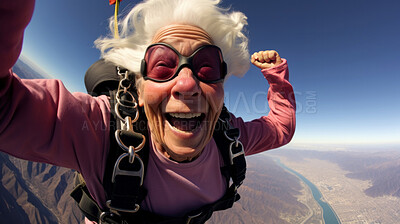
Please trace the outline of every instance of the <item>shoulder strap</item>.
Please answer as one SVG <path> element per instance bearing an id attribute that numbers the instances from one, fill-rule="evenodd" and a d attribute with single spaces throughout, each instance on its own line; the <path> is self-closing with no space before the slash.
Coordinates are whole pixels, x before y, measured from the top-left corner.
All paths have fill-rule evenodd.
<path id="1" fill-rule="evenodd" d="M 229 112 L 224 105 L 220 116 L 213 134 L 214 139 L 220 151 L 224 161 L 225 167 L 229 171 L 229 176 L 232 180 L 232 184 L 229 188 L 233 188 L 236 193 L 237 189 L 241 186 L 245 178 L 246 170 L 246 163 L 243 145 L 239 140 L 240 136 L 240 130 L 232 126 L 231 121 L 231 116 Z"/>
<path id="2" fill-rule="evenodd" d="M 118 89 L 115 93 L 115 97 L 111 97 L 116 101 L 111 101 L 111 105 L 114 110 L 112 112 L 114 116 L 116 124 L 116 129 L 114 135 L 110 138 L 115 139 L 113 147 L 110 150 L 111 159 L 107 164 L 107 171 L 104 177 L 104 182 L 110 182 L 111 189 L 105 189 L 108 195 L 107 207 L 113 212 L 123 212 L 134 213 L 139 209 L 139 205 L 145 194 L 144 186 L 142 187 L 146 169 L 148 156 L 148 146 L 146 141 L 147 133 L 147 124 L 139 130 L 141 123 L 145 122 L 145 117 L 143 112 L 142 115 L 140 109 L 137 104 L 137 94 L 134 85 L 134 76 L 126 70 L 117 70 L 121 78 Z M 110 170 L 112 170 L 110 179 Z"/>
<path id="3" fill-rule="evenodd" d="M 111 90 L 106 94 L 110 96 L 111 113 L 110 124 L 110 146 L 103 178 L 103 186 L 106 193 L 107 201 L 107 209 L 104 213 L 91 197 L 82 176 L 78 175 L 76 186 L 71 195 L 78 203 L 78 205 L 86 217 L 93 221 L 99 221 L 99 218 L 107 218 L 106 216 L 114 213 L 123 212 L 134 212 L 138 210 L 139 205 L 146 195 L 146 190 L 142 186 L 145 175 L 149 153 L 148 152 L 149 147 L 146 139 L 148 134 L 146 117 L 142 108 L 137 106 L 137 92 L 134 85 L 134 76 L 126 70 L 117 68 L 116 72 L 120 79 L 117 90 Z"/>

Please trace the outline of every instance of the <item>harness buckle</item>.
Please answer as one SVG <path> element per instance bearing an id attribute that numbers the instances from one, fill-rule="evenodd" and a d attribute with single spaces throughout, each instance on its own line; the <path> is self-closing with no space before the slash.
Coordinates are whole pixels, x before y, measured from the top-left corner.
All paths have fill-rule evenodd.
<path id="1" fill-rule="evenodd" d="M 233 165 L 234 163 L 233 159 L 234 160 L 237 157 L 244 155 L 244 151 L 243 146 L 241 142 L 237 140 L 236 142 L 232 142 L 229 147 L 230 164 Z"/>
<path id="2" fill-rule="evenodd" d="M 107 207 L 109 208 L 111 212 L 109 213 L 114 214 L 118 214 L 118 212 L 133 213 L 135 213 L 140 209 L 140 205 L 136 204 L 135 203 L 135 208 L 133 209 L 129 209 L 119 208 L 111 205 L 111 200 L 108 200 L 106 203 Z"/>
<path id="3" fill-rule="evenodd" d="M 144 176 L 144 164 L 141 158 L 136 154 L 134 154 L 132 159 L 132 153 L 123 153 L 117 160 L 114 166 L 113 174 L 112 175 L 112 183 L 115 183 L 115 179 L 117 175 L 124 176 L 138 177 L 140 178 L 140 182 L 139 186 L 143 186 Z M 140 209 L 140 205 L 136 204 L 134 208 L 133 209 L 129 209 L 116 207 L 111 205 L 111 199 L 106 202 L 107 207 L 110 209 L 111 213 L 115 213 L 118 214 L 118 212 L 135 213 Z M 129 161 L 128 162 L 132 167 L 137 160 L 140 167 L 139 170 L 131 170 L 121 169 L 120 166 L 122 160 L 127 157 L 128 157 Z"/>
<path id="4" fill-rule="evenodd" d="M 225 137 L 231 142 L 229 147 L 229 151 L 230 163 L 232 166 L 234 163 L 234 158 L 244 155 L 244 149 L 243 145 L 239 139 L 241 134 L 239 129 L 237 128 L 232 128 L 225 131 L 224 132 Z"/>
<path id="5" fill-rule="evenodd" d="M 114 168 L 112 178 L 112 183 L 115 183 L 115 177 L 118 175 L 123 175 L 127 176 L 140 177 L 140 186 L 142 186 L 144 177 L 144 164 L 141 158 L 136 154 L 133 156 L 137 158 L 132 162 L 139 161 L 140 169 L 136 171 L 128 170 L 124 170 L 119 168 L 119 166 L 122 160 L 126 157 L 131 157 L 129 153 L 124 153 L 118 158 L 114 166 Z"/>

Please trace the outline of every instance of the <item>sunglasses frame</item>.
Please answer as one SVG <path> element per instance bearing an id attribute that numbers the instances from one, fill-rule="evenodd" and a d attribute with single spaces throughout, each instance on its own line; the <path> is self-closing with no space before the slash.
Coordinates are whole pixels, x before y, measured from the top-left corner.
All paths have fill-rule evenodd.
<path id="1" fill-rule="evenodd" d="M 150 80 L 156 82 L 167 82 L 177 77 L 181 70 L 185 67 L 189 68 L 192 72 L 195 77 L 200 81 L 204 83 L 211 83 L 209 84 L 223 82 L 227 73 L 227 65 L 223 59 L 222 54 L 222 52 L 220 48 L 214 45 L 204 45 L 195 50 L 190 56 L 186 57 L 179 53 L 175 48 L 170 45 L 169 44 L 160 42 L 161 43 L 156 43 L 149 46 L 147 48 L 145 52 L 145 55 L 141 62 L 141 73 L 144 79 L 146 80 Z M 177 66 L 177 71 L 176 69 L 174 76 L 173 74 L 170 78 L 163 80 L 155 79 L 147 76 L 147 63 L 145 59 L 148 50 L 152 47 L 159 45 L 165 46 L 169 48 L 175 52 L 178 55 L 179 59 L 179 63 Z M 198 76 L 198 74 L 193 71 L 193 66 L 192 62 L 193 58 L 196 54 L 198 52 L 207 47 L 217 48 L 220 53 L 221 61 L 221 71 L 220 69 L 221 74 L 219 75 L 222 77 L 216 80 L 209 80 L 203 79 Z"/>

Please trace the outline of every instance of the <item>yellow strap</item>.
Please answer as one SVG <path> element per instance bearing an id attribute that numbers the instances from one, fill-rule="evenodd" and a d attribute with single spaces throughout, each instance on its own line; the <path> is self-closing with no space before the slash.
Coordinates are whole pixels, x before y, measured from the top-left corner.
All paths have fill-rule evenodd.
<path id="1" fill-rule="evenodd" d="M 119 0 L 116 0 L 115 5 L 114 23 L 114 38 L 118 39 L 119 38 L 118 23 L 118 18 L 119 4 Z"/>

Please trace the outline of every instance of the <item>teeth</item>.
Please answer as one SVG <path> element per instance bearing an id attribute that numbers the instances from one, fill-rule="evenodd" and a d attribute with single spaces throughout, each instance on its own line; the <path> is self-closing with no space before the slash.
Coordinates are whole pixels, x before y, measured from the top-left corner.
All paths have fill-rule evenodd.
<path id="1" fill-rule="evenodd" d="M 201 113 L 169 113 L 169 115 L 176 118 L 180 118 L 189 119 L 199 117 L 201 116 Z"/>

